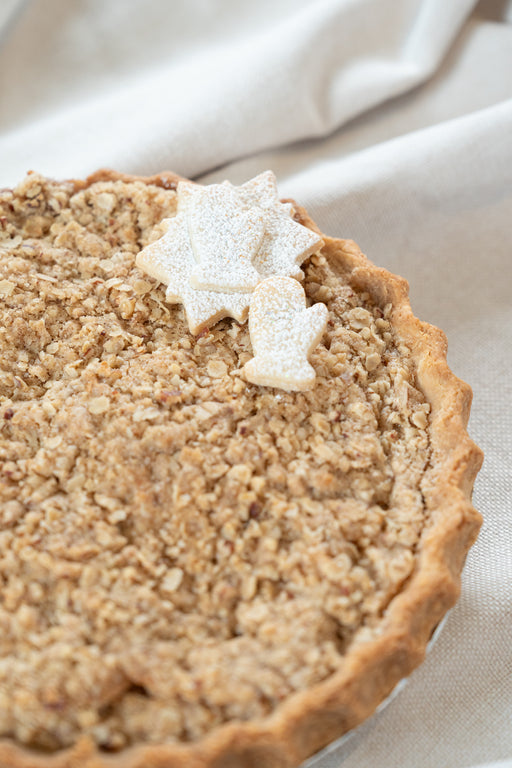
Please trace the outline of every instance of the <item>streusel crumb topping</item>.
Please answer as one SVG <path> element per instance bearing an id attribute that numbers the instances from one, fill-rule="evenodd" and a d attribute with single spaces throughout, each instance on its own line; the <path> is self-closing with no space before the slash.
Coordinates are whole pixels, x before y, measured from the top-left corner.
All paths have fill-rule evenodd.
<path id="1" fill-rule="evenodd" d="M 428 405 L 417 387 L 409 350 L 397 339 L 385 308 L 351 286 L 342 264 L 329 259 L 329 246 L 306 262 L 304 287 L 310 303 L 321 301 L 330 309 L 327 330 L 310 359 L 318 377 L 311 392 L 288 393 L 247 383 L 240 372 L 252 355 L 247 327 L 226 319 L 195 338 L 188 332 L 181 307 L 166 304 L 164 289 L 134 267 L 137 252 L 161 235 L 160 220 L 175 214 L 176 192 L 141 182 L 101 181 L 81 190 L 31 174 L 15 191 L 0 191 L 0 429 L 0 735 L 53 750 L 89 733 L 99 746 L 114 750 L 139 741 L 194 740 L 221 722 L 265 716 L 293 692 L 309 688 L 341 667 L 346 647 L 378 632 L 382 613 L 414 569 L 415 552 L 427 513 L 422 499 L 421 478 L 429 460 Z"/>

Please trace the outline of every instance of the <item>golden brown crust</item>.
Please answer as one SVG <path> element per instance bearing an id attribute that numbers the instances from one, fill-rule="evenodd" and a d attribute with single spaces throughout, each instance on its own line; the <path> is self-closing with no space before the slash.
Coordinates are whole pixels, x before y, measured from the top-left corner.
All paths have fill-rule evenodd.
<path id="1" fill-rule="evenodd" d="M 409 674 L 423 659 L 427 643 L 436 626 L 458 597 L 461 571 L 467 551 L 476 538 L 482 520 L 470 502 L 473 482 L 482 462 L 482 454 L 467 435 L 466 428 L 471 399 L 471 389 L 452 374 L 446 362 L 446 339 L 441 331 L 415 318 L 410 307 L 406 281 L 372 265 L 353 242 L 325 237 L 324 252 L 328 259 L 342 263 L 345 276 L 356 289 L 366 291 L 380 307 L 391 304 L 391 321 L 398 336 L 411 350 L 419 385 L 431 406 L 430 431 L 432 458 L 425 472 L 421 490 L 430 518 L 428 530 L 421 540 L 416 566 L 405 586 L 389 605 L 378 636 L 364 643 L 357 644 L 348 652 L 341 670 L 309 690 L 295 693 L 267 718 L 256 721 L 223 725 L 197 743 L 135 746 L 117 754 L 101 754 L 92 742 L 84 738 L 73 747 L 50 755 L 32 751 L 5 740 L 0 743 L 0 765 L 12 768 L 159 768 L 222 768 L 228 767 L 291 768 L 368 717 L 401 679 Z M 98 181 L 135 179 L 108 171 L 99 171 L 84 182 L 73 182 L 77 191 Z M 180 177 L 165 173 L 143 181 L 173 189 Z M 296 207 L 298 219 L 307 226 L 317 229 L 304 210 Z"/>
<path id="2" fill-rule="evenodd" d="M 151 176 L 143 177 L 122 173 L 108 169 L 99 169 L 84 180 L 71 180 L 74 186 L 76 191 L 86 188 L 98 182 L 117 181 L 129 182 L 138 181 L 148 184 L 152 184 L 170 190 L 176 190 L 179 180 L 186 180 L 185 178 L 173 172 L 163 172 Z"/>

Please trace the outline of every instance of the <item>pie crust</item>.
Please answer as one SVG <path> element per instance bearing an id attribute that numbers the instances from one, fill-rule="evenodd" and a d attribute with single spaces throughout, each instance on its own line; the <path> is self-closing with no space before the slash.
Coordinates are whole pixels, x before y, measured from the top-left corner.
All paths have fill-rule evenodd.
<path id="1" fill-rule="evenodd" d="M 32 174 L 15 190 L 0 191 L 0 297 L 9 309 L 2 312 L 0 585 L 0 766 L 15 768 L 291 768 L 369 717 L 400 681 L 422 662 L 430 636 L 459 594 L 461 569 L 482 521 L 471 503 L 472 486 L 483 456 L 466 433 L 472 391 L 447 368 L 445 334 L 412 315 L 406 281 L 370 263 L 353 241 L 324 237 L 325 247 L 303 265 L 308 298 L 328 304 L 331 319 L 326 336 L 311 358 L 318 379 L 309 393 L 288 393 L 246 383 L 239 372 L 250 356 L 246 327 L 227 319 L 195 339 L 187 332 L 181 306 L 167 307 L 161 287 L 134 268 L 136 252 L 159 236 L 159 220 L 172 214 L 178 176 L 168 172 L 146 179 L 101 170 L 85 181 L 53 182 Z M 147 574 L 147 585 L 133 580 L 122 615 L 116 588 L 100 570 L 120 576 Z M 319 232 L 307 212 L 292 202 L 298 222 Z M 167 529 L 167 516 L 175 527 L 193 525 L 184 542 Z M 180 615 L 181 638 L 164 618 Z M 155 629 L 144 630 L 145 615 L 155 618 Z M 164 706 L 170 679 L 175 697 Z M 158 556 L 151 562 L 150 531 Z M 96 698 L 90 711 L 83 698 Z"/>

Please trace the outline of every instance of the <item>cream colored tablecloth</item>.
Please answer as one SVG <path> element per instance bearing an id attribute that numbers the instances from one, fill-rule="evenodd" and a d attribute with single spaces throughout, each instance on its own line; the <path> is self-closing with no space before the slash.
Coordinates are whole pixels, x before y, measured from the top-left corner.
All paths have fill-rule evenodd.
<path id="1" fill-rule="evenodd" d="M 475 489 L 475 503 L 485 517 L 482 533 L 466 564 L 461 598 L 427 660 L 388 707 L 360 729 L 347 744 L 314 761 L 315 768 L 463 768 L 512 764 L 512 177 L 512 3 L 499 0 L 237 0 L 2 0 L 0 11 L 0 187 L 16 183 L 29 168 L 57 177 L 82 176 L 103 165 L 144 176 L 166 168 L 209 182 L 228 178 L 237 183 L 269 167 L 276 171 L 283 196 L 292 196 L 306 206 L 325 233 L 356 239 L 370 258 L 409 279 L 413 306 L 419 316 L 441 326 L 449 336 L 451 368 L 474 387 L 474 403 L 470 432 L 487 456 Z"/>

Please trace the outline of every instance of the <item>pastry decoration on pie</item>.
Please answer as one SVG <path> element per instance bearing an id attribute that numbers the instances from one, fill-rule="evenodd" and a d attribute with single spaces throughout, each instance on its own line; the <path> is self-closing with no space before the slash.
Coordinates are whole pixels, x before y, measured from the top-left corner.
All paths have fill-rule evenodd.
<path id="1" fill-rule="evenodd" d="M 306 302 L 303 288 L 297 281 L 287 277 L 270 277 L 261 282 L 255 289 L 251 300 L 249 316 L 249 334 L 255 357 L 247 362 L 243 370 L 246 379 L 252 383 L 280 388 L 290 391 L 299 391 L 309 389 L 314 383 L 315 371 L 308 361 L 308 357 L 319 342 L 325 330 L 328 312 L 325 304 L 317 303 L 308 308 L 304 307 Z"/>
<path id="2" fill-rule="evenodd" d="M 322 246 L 322 241 L 318 234 L 294 220 L 292 205 L 279 202 L 274 174 L 266 172 L 237 188 L 227 182 L 204 187 L 184 181 L 177 182 L 177 213 L 171 218 L 163 220 L 164 235 L 140 251 L 135 262 L 141 269 L 166 285 L 166 301 L 183 303 L 190 332 L 196 334 L 227 316 L 242 322 L 246 321 L 252 292 L 260 281 L 273 275 L 286 275 L 299 279 L 304 277 L 299 265 Z"/>
<path id="3" fill-rule="evenodd" d="M 267 172 L 238 187 L 226 183 L 204 188 L 168 173 L 144 179 L 102 170 L 85 181 L 54 181 L 32 173 L 13 190 L 0 190 L 0 428 L 0 582 L 0 765 L 12 768 L 219 768 L 226 765 L 291 768 L 371 715 L 397 684 L 421 662 L 433 630 L 457 599 L 464 559 L 477 534 L 481 520 L 471 503 L 471 490 L 482 456 L 466 433 L 471 390 L 448 370 L 445 335 L 412 315 L 405 281 L 371 264 L 352 241 L 322 236 L 302 207 L 279 200 L 273 175 Z"/>

